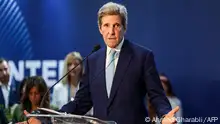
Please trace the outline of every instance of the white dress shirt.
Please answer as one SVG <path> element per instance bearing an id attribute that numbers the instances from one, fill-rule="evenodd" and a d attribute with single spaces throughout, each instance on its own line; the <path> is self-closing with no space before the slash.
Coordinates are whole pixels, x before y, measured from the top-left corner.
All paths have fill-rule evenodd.
<path id="1" fill-rule="evenodd" d="M 5 103 L 5 108 L 8 108 L 9 104 L 9 98 L 10 90 L 11 80 L 11 76 L 7 85 L 6 85 L 1 82 L 0 83 L 1 88 L 3 95 Z"/>
<path id="2" fill-rule="evenodd" d="M 107 68 L 108 67 L 108 63 L 107 63 L 110 57 L 110 53 L 112 49 L 116 51 L 115 55 L 115 59 L 113 60 L 114 62 L 115 69 L 114 70 L 115 72 L 117 65 L 118 61 L 121 49 L 124 42 L 124 36 L 122 40 L 116 48 L 111 48 L 107 46 L 106 55 L 106 62 L 105 67 Z"/>

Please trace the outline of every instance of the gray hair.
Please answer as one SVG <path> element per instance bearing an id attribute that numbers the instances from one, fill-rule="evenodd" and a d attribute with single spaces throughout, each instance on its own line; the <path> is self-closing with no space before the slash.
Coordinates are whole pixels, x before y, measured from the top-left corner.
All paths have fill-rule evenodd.
<path id="1" fill-rule="evenodd" d="M 127 14 L 128 16 L 127 10 L 125 6 L 117 3 L 111 2 L 109 2 L 105 4 L 99 9 L 98 14 L 98 26 L 101 27 L 102 23 L 102 17 L 106 16 L 107 15 L 118 15 L 120 16 L 122 20 L 122 24 L 125 30 L 126 28 L 127 30 L 128 19 Z"/>

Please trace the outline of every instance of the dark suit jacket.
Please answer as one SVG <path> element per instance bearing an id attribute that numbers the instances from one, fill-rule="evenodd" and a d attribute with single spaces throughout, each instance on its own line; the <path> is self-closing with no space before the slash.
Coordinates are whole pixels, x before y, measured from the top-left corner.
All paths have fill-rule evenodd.
<path id="1" fill-rule="evenodd" d="M 18 92 L 19 86 L 19 82 L 18 82 L 13 79 L 10 86 L 9 101 L 9 107 L 10 107 L 16 103 L 20 102 L 19 101 L 19 90 Z M 1 87 L 0 85 L 0 109 L 5 109 L 5 101 Z"/>
<path id="2" fill-rule="evenodd" d="M 3 110 L 1 108 L 0 111 L 0 124 L 7 124 L 8 122 L 7 117 L 6 119 L 5 114 Z"/>
<path id="3" fill-rule="evenodd" d="M 94 116 L 100 119 L 116 121 L 119 124 L 141 124 L 145 123 L 145 119 L 147 115 L 145 104 L 146 98 L 146 93 L 148 93 L 149 99 L 156 109 L 158 116 L 160 117 L 163 115 L 168 113 L 171 109 L 171 107 L 164 93 L 157 71 L 155 65 L 153 54 L 151 51 L 143 47 L 128 41 L 129 40 L 125 40 L 122 47 L 119 58 L 116 70 L 110 95 L 110 98 L 107 97 L 105 73 L 106 48 L 101 49 L 88 58 L 86 65 L 85 74 L 80 84 L 80 88 L 75 97 L 75 100 L 68 103 L 62 107 L 61 111 L 64 111 L 68 113 L 79 114 L 85 114 L 93 105 L 94 109 Z"/>

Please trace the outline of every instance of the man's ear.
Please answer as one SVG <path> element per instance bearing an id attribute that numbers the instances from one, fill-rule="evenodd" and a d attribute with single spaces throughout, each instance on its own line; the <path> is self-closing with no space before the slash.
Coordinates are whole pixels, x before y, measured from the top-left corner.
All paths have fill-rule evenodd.
<path id="1" fill-rule="evenodd" d="M 127 30 L 126 29 L 125 27 L 123 31 L 124 33 L 125 36 Z"/>
<path id="2" fill-rule="evenodd" d="M 127 31 L 127 27 L 124 27 L 124 35 Z"/>
<path id="3" fill-rule="evenodd" d="M 99 31 L 101 35 L 102 34 L 102 30 L 100 25 L 99 27 Z"/>

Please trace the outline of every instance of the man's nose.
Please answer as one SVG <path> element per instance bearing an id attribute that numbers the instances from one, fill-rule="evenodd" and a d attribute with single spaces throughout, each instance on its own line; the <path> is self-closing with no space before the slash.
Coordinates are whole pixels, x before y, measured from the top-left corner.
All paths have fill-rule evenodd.
<path id="1" fill-rule="evenodd" d="M 3 73 L 4 76 L 7 75 L 7 71 L 4 70 Z"/>
<path id="2" fill-rule="evenodd" d="M 109 32 L 111 35 L 114 35 L 115 33 L 114 27 L 112 27 L 114 26 L 110 27 Z"/>

